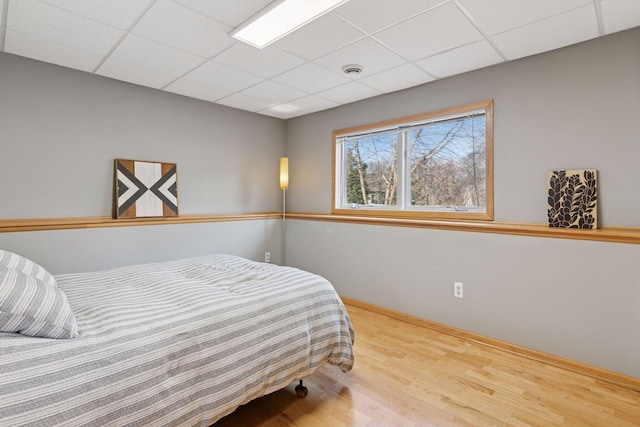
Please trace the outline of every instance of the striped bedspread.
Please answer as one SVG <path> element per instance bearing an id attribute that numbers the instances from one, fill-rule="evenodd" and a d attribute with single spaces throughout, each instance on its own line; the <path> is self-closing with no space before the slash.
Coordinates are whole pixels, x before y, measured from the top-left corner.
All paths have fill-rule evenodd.
<path id="1" fill-rule="evenodd" d="M 285 387 L 293 381 L 307 377 L 325 363 L 336 365 L 345 372 L 351 370 L 353 333 L 346 311 L 331 284 L 322 277 L 296 269 L 255 262 L 229 255 L 211 255 L 201 258 L 127 267 L 98 272 L 55 276 L 59 286 L 65 293 L 76 316 L 80 337 L 68 340 L 33 338 L 15 334 L 0 334 L 0 426 L 207 426 L 250 400 Z"/>

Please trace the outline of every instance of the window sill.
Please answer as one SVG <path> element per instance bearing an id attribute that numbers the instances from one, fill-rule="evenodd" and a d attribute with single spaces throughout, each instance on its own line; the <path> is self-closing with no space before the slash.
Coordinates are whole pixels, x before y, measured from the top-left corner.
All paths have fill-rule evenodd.
<path id="1" fill-rule="evenodd" d="M 485 213 L 479 212 L 469 212 L 448 210 L 446 211 L 395 210 L 373 209 L 364 208 L 360 209 L 346 209 L 334 208 L 331 215 L 344 216 L 350 216 L 372 218 L 381 218 L 398 219 L 404 221 L 410 220 L 427 221 L 431 220 L 436 221 L 448 220 L 455 221 L 493 221 L 493 215 L 492 210 Z"/>

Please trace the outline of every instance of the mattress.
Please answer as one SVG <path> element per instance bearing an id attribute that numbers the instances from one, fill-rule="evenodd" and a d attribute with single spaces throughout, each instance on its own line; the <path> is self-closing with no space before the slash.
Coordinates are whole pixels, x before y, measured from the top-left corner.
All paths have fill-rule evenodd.
<path id="1" fill-rule="evenodd" d="M 240 257 L 218 254 L 192 259 L 125 267 L 98 272 L 59 275 L 55 277 L 76 315 L 79 337 L 72 339 L 35 338 L 9 333 L 0 333 L 0 426 L 207 426 L 253 399 L 285 387 L 293 381 L 307 377 L 327 362 L 346 372 L 353 366 L 353 330 L 344 307 L 332 285 L 324 278 L 298 269 L 254 262 Z"/>

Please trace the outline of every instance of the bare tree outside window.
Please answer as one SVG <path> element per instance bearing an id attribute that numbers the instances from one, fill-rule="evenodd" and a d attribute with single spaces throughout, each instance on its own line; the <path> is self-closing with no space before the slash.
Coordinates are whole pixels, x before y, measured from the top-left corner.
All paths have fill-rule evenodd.
<path id="1" fill-rule="evenodd" d="M 452 207 L 459 209 L 478 208 L 486 205 L 485 178 L 486 174 L 485 119 L 484 114 L 480 116 L 467 117 L 426 126 L 408 132 L 411 179 L 411 206 Z"/>
<path id="2" fill-rule="evenodd" d="M 361 138 L 347 142 L 346 146 L 347 154 L 347 159 L 353 158 L 354 160 L 348 169 L 347 181 L 355 186 L 349 187 L 347 203 L 351 204 L 380 205 L 394 205 L 396 201 L 397 175 L 397 134 L 385 134 Z"/>

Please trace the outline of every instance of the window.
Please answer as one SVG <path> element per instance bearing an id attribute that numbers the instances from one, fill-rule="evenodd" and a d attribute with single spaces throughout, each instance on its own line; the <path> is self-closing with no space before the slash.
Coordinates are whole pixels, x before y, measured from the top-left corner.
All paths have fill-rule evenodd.
<path id="1" fill-rule="evenodd" d="M 334 188 L 332 213 L 371 216 L 446 219 L 493 220 L 493 101 L 485 101 L 413 116 L 341 130 L 333 131 L 334 153 L 334 166 L 333 170 Z"/>

